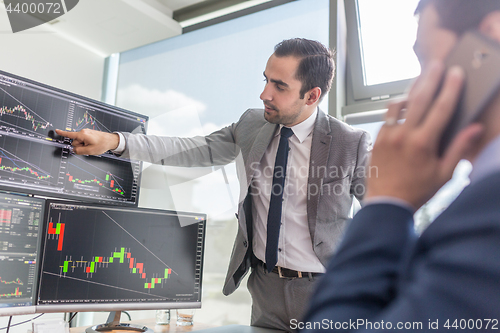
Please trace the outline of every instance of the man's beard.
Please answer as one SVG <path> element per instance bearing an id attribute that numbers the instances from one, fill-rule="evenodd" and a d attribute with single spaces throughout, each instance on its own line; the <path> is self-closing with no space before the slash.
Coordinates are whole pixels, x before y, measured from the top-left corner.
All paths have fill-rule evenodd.
<path id="1" fill-rule="evenodd" d="M 270 115 L 265 109 L 264 112 L 264 118 L 269 122 L 275 124 L 280 124 L 281 119 L 279 115 L 279 111 L 276 107 L 269 103 L 264 103 L 265 106 L 273 110 L 273 111 Z"/>
<path id="2" fill-rule="evenodd" d="M 278 124 L 286 126 L 288 126 L 294 123 L 298 117 L 299 117 L 300 113 L 287 115 L 283 115 L 276 107 L 269 103 L 264 103 L 264 105 L 273 110 L 272 113 L 268 114 L 264 109 L 264 118 L 270 123 L 274 124 Z"/>

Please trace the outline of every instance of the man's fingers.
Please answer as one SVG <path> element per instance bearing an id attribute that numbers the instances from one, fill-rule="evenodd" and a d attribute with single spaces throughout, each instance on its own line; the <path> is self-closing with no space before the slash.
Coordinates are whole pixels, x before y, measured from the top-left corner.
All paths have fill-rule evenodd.
<path id="1" fill-rule="evenodd" d="M 58 129 L 55 130 L 55 131 L 58 135 L 70 138 L 71 139 L 76 139 L 78 134 L 78 132 L 71 132 Z"/>
<path id="2" fill-rule="evenodd" d="M 80 147 L 84 146 L 84 143 L 80 141 L 76 140 L 73 140 L 71 144 L 74 147 Z"/>
<path id="3" fill-rule="evenodd" d="M 73 146 L 73 152 L 78 155 L 94 155 L 96 154 L 91 151 L 92 148 L 88 146 L 79 145 L 77 146 Z"/>
<path id="4" fill-rule="evenodd" d="M 466 156 L 477 143 L 484 131 L 484 126 L 478 123 L 474 123 L 463 130 L 458 134 L 446 151 L 441 163 L 441 177 L 443 182 L 447 181 L 451 177 L 456 166 L 460 160 L 466 157 Z"/>
<path id="5" fill-rule="evenodd" d="M 79 139 L 80 135 L 80 132 L 71 132 L 57 129 L 55 130 L 58 135 L 73 139 L 72 143 L 71 144 L 73 147 L 73 152 L 78 155 L 88 155 L 88 149 L 85 145 L 83 141 Z"/>
<path id="6" fill-rule="evenodd" d="M 444 67 L 443 63 L 436 61 L 432 61 L 428 67 L 420 76 L 410 92 L 407 105 L 408 111 L 406 117 L 405 126 L 415 127 L 419 125 L 424 118 L 435 96 L 435 94 L 440 84 Z"/>
<path id="7" fill-rule="evenodd" d="M 402 110 L 406 107 L 407 102 L 408 101 L 404 100 L 403 101 L 395 102 L 388 105 L 388 109 L 385 115 L 385 121 L 390 123 L 387 125 L 395 125 L 391 123 L 394 121 L 397 121 L 401 119 L 401 114 Z"/>
<path id="8" fill-rule="evenodd" d="M 459 99 L 462 89 L 465 76 L 464 70 L 457 66 L 450 68 L 447 74 L 441 91 L 430 111 L 425 123 L 426 132 L 429 136 L 430 140 L 438 140 L 441 136 L 446 126 L 449 122 L 454 112 Z"/>
<path id="9" fill-rule="evenodd" d="M 398 122 L 401 118 L 401 114 L 406 104 L 406 101 L 401 101 L 399 102 L 392 103 L 388 105 L 388 109 L 385 115 L 385 123 L 380 130 L 378 135 L 379 139 L 384 138 L 391 133 L 395 133 L 391 129 L 397 128 Z"/>

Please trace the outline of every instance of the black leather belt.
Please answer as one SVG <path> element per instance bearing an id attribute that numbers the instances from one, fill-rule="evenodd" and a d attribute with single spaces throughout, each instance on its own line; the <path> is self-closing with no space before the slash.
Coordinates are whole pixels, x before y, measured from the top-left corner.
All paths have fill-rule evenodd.
<path id="1" fill-rule="evenodd" d="M 290 269 L 284 268 L 279 266 L 275 266 L 271 272 L 274 273 L 278 274 L 280 278 L 306 278 L 306 277 L 310 279 L 313 277 L 317 277 L 325 274 L 323 273 L 317 273 L 309 272 L 297 271 Z M 259 260 L 263 268 L 267 271 L 266 264 Z"/>

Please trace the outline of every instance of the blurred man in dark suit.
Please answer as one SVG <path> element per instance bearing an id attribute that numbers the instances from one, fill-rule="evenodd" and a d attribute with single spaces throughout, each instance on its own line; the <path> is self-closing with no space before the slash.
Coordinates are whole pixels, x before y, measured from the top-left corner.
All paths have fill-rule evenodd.
<path id="1" fill-rule="evenodd" d="M 496 93 L 478 120 L 460 132 L 441 156 L 438 152 L 439 142 L 457 103 L 465 78 L 463 68 L 455 67 L 445 70 L 443 62 L 465 31 L 474 30 L 497 43 L 500 49 L 500 0 L 421 0 L 417 9 L 419 16 L 419 28 L 414 49 L 421 63 L 422 73 L 410 91 L 407 101 L 390 105 L 386 117 L 386 123 L 382 128 L 374 146 L 371 165 L 378 167 L 378 178 L 368 178 L 364 208 L 355 216 L 337 253 L 332 259 L 326 274 L 319 284 L 306 318 L 294 326 L 307 332 L 329 330 L 352 331 L 391 331 L 395 330 L 426 331 L 489 331 L 499 328 L 500 306 L 500 92 Z M 413 230 L 413 213 L 429 199 L 451 176 L 456 165 L 462 157 L 470 160 L 473 165 L 470 184 L 448 208 L 417 238 Z M 406 108 L 406 119 L 404 123 L 398 122 Z M 442 90 L 435 96 L 443 77 Z"/>

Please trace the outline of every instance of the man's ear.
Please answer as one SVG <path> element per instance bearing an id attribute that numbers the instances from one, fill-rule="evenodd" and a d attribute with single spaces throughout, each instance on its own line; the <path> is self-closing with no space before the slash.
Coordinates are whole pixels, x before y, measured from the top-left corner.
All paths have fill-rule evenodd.
<path id="1" fill-rule="evenodd" d="M 495 11 L 488 14 L 488 15 L 484 17 L 479 27 L 479 30 L 491 38 L 494 39 L 500 43 L 500 11 Z"/>
<path id="2" fill-rule="evenodd" d="M 310 90 L 305 94 L 306 102 L 307 105 L 312 105 L 317 102 L 318 102 L 320 98 L 322 93 L 321 88 L 317 87 L 314 88 Z"/>

